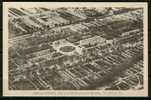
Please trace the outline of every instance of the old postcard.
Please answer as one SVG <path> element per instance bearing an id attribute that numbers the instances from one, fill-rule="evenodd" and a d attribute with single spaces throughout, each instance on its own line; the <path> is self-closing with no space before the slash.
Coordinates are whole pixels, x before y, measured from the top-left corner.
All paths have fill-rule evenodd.
<path id="1" fill-rule="evenodd" d="M 64 3 L 54 2 L 4 2 L 3 9 L 3 53 L 4 51 L 3 60 L 3 95 L 6 96 L 108 96 L 148 96 L 148 24 L 147 3 L 112 3 L 76 2 L 68 2 Z"/>

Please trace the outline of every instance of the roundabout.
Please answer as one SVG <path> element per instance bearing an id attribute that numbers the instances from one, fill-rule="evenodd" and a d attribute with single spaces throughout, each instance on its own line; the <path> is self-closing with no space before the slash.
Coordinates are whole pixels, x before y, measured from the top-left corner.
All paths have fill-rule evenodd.
<path id="1" fill-rule="evenodd" d="M 62 46 L 64 47 L 60 47 L 60 51 L 65 52 L 71 52 L 75 50 L 76 48 L 72 46 Z"/>
<path id="2" fill-rule="evenodd" d="M 63 39 L 64 40 L 60 40 L 53 42 L 53 47 L 56 51 L 61 53 L 65 55 L 69 55 L 68 56 L 77 54 L 81 55 L 82 53 L 82 48 L 80 48 L 80 47 L 73 44 Z"/>

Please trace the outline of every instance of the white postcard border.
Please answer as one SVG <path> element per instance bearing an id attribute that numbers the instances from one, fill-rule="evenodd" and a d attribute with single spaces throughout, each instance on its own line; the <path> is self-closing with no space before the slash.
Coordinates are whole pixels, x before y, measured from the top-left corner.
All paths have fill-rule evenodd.
<path id="1" fill-rule="evenodd" d="M 105 96 L 109 97 L 118 96 L 132 96 L 130 97 L 137 96 L 141 97 L 144 96 L 148 96 L 148 12 L 147 3 L 143 3 L 127 2 L 122 3 L 120 2 L 113 3 L 105 2 L 4 2 L 3 5 L 3 96 L 99 96 L 103 97 Z M 33 7 L 51 7 L 55 8 L 60 7 L 143 7 L 144 9 L 144 89 L 142 90 L 100 90 L 58 90 L 9 90 L 8 87 L 8 24 L 7 26 L 8 20 L 8 8 L 11 7 Z"/>

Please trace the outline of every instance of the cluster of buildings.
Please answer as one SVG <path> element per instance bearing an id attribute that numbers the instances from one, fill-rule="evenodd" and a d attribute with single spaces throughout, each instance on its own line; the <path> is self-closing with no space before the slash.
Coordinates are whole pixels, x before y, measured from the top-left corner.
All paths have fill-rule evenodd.
<path id="1" fill-rule="evenodd" d="M 90 89 L 94 90 L 102 88 L 106 84 L 108 87 L 104 89 L 124 89 L 126 88 L 120 88 L 124 85 L 118 86 L 118 84 L 122 84 L 123 80 L 129 85 L 126 89 L 135 88 L 125 80 L 127 78 L 137 84 L 137 82 L 130 77 L 137 73 L 131 73 L 131 76 L 127 76 L 127 73 L 134 70 L 139 73 L 136 76 L 142 81 L 144 77 L 140 73 L 143 68 L 143 18 L 136 16 L 142 16 L 142 9 L 133 8 L 64 8 L 58 8 L 54 9 L 42 8 L 31 8 L 27 9 L 21 8 L 10 8 L 9 11 L 9 67 L 9 83 L 10 89 L 17 90 L 75 90 L 86 90 Z M 139 86 L 143 86 L 143 82 L 139 82 Z M 119 78 L 114 80 L 112 80 L 115 76 Z M 116 74 L 117 71 L 122 73 Z M 116 85 L 118 88 L 115 88 Z"/>

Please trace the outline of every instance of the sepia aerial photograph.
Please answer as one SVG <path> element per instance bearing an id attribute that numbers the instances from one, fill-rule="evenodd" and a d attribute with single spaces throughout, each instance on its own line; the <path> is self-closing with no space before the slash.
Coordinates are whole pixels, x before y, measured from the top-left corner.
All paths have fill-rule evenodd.
<path id="1" fill-rule="evenodd" d="M 144 46 L 145 44 L 147 34 L 144 22 L 146 15 L 144 14 L 145 8 L 141 5 L 135 7 L 131 6 L 101 6 L 97 5 L 92 7 L 90 2 L 88 6 L 80 6 L 76 3 L 77 6 L 64 6 L 60 3 L 61 6 L 55 7 L 51 6 L 51 2 L 45 5 L 37 6 L 35 4 L 29 3 L 30 6 L 15 6 L 15 2 L 13 6 L 7 6 L 7 13 L 5 13 L 7 22 L 6 33 L 6 37 L 7 57 L 5 61 L 7 60 L 7 66 L 3 66 L 6 77 L 3 78 L 7 85 L 5 87 L 7 91 L 20 91 L 23 93 L 27 91 L 32 91 L 34 96 L 34 91 L 38 91 L 40 96 L 40 91 L 47 91 L 46 95 L 51 95 L 47 92 L 58 91 L 76 91 L 95 91 L 99 92 L 104 91 L 131 91 L 135 92 L 140 91 L 142 95 L 146 95 L 147 73 L 147 67 L 145 53 L 146 51 Z M 57 93 L 52 95 L 58 95 Z"/>

